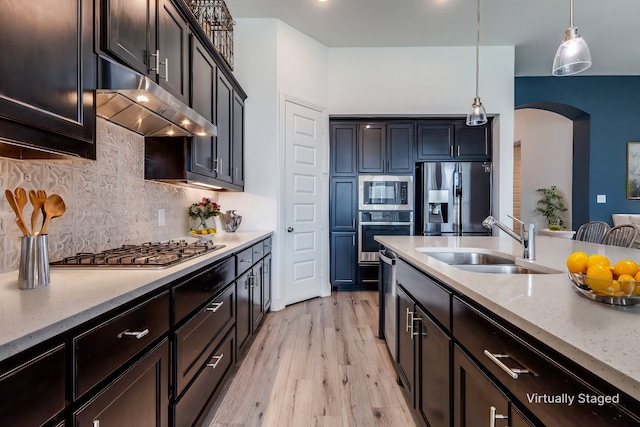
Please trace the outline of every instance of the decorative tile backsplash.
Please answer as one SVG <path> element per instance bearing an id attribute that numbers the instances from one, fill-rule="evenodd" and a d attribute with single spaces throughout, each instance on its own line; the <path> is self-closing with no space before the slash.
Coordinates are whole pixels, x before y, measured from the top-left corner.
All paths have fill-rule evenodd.
<path id="1" fill-rule="evenodd" d="M 28 191 L 32 189 L 43 189 L 49 194 L 57 193 L 64 199 L 67 209 L 62 217 L 52 219 L 48 230 L 51 261 L 82 252 L 95 252 L 123 245 L 180 238 L 188 234 L 187 207 L 205 196 L 217 200 L 217 193 L 144 180 L 144 137 L 98 117 L 96 141 L 97 161 L 73 160 L 52 160 L 40 161 L 0 158 L 0 188 L 13 190 L 20 186 Z M 0 204 L 0 273 L 18 269 L 21 233 L 15 223 L 16 217 L 3 194 Z M 165 226 L 158 226 L 158 209 L 165 209 Z M 32 206 L 28 203 L 24 210 L 26 221 L 30 223 Z"/>

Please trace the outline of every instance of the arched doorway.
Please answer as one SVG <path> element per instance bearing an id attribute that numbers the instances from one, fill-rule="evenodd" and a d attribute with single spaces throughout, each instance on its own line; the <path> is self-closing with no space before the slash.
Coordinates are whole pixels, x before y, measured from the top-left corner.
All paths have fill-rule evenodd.
<path id="1" fill-rule="evenodd" d="M 571 120 L 573 124 L 572 183 L 572 193 L 571 197 L 572 213 L 571 219 L 574 229 L 580 225 L 590 220 L 589 203 L 589 168 L 590 146 L 590 115 L 584 111 L 565 104 L 546 102 L 537 102 L 520 105 L 515 107 L 516 110 L 529 108 L 550 111 L 561 115 Z M 545 165 L 540 165 L 540 172 L 544 173 L 545 169 Z"/>

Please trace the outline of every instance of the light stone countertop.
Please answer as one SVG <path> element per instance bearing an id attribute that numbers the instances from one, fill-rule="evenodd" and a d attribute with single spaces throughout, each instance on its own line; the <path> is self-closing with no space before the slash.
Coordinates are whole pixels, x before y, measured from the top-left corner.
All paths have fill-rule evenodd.
<path id="1" fill-rule="evenodd" d="M 510 237 L 458 237 L 378 236 L 374 239 L 396 252 L 399 256 L 445 283 L 460 293 L 465 295 L 509 322 L 573 360 L 636 399 L 640 401 L 640 305 L 630 306 L 613 306 L 590 300 L 580 294 L 574 289 L 568 276 L 565 263 L 568 255 L 575 251 L 583 251 L 589 254 L 600 253 L 610 258 L 612 264 L 621 259 L 632 259 L 640 264 L 640 250 L 593 244 L 560 238 L 536 235 L 536 260 L 531 262 L 522 259 L 521 245 Z M 518 265 L 555 269 L 563 272 L 558 274 L 489 274 L 464 271 L 428 256 L 427 250 L 464 250 L 464 248 L 478 248 L 515 256 Z M 420 251 L 416 248 L 427 248 Z"/>
<path id="2" fill-rule="evenodd" d="M 225 244 L 224 248 L 186 261 L 164 269 L 122 268 L 51 268 L 49 286 L 28 290 L 20 290 L 18 286 L 18 271 L 0 274 L 0 361 L 5 359 L 47 339 L 55 336 L 127 302 L 161 287 L 216 260 L 221 259 L 269 236 L 272 231 L 238 231 L 234 233 L 219 233 L 215 238 L 215 244 Z M 189 241 L 196 241 L 191 237 L 184 237 Z"/>

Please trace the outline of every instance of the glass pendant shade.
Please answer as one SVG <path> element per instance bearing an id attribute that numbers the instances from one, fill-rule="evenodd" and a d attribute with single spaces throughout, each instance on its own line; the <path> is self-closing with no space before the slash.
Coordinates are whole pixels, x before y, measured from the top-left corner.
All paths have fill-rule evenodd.
<path id="1" fill-rule="evenodd" d="M 466 119 L 466 125 L 471 126 L 477 126 L 485 124 L 488 121 L 486 112 L 484 107 L 481 102 L 479 97 L 475 97 Z"/>
<path id="2" fill-rule="evenodd" d="M 563 42 L 559 47 L 555 56 L 551 73 L 555 76 L 566 76 L 576 74 L 589 68 L 592 64 L 590 52 L 586 42 L 581 36 L 577 34 L 577 27 L 567 29 L 565 38 Z"/>

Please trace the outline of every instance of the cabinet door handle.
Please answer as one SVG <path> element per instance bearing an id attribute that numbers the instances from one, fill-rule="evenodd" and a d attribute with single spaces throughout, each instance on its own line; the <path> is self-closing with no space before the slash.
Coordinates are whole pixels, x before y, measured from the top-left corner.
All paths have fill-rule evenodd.
<path id="1" fill-rule="evenodd" d="M 489 426 L 491 427 L 495 427 L 496 423 L 495 424 L 496 419 L 508 419 L 508 416 L 499 414 L 497 414 L 497 408 L 491 405 L 490 410 L 490 422 Z"/>
<path id="2" fill-rule="evenodd" d="M 160 78 L 162 78 L 166 81 L 168 81 L 168 71 L 169 67 L 168 62 L 168 57 L 167 59 L 166 57 L 164 62 L 160 62 L 160 64 L 165 66 L 165 74 L 164 76 L 160 75 Z"/>
<path id="3" fill-rule="evenodd" d="M 454 155 L 454 149 L 453 145 L 450 145 L 449 149 L 450 157 L 453 157 Z"/>
<path id="4" fill-rule="evenodd" d="M 409 332 L 409 318 L 412 313 L 411 313 L 409 308 L 406 308 L 406 321 L 405 332 Z"/>
<path id="5" fill-rule="evenodd" d="M 514 379 L 518 379 L 520 374 L 527 374 L 531 372 L 525 369 L 509 368 L 499 359 L 504 358 L 510 358 L 510 356 L 505 354 L 493 354 L 485 349 L 484 354 L 499 367 Z"/>
<path id="6" fill-rule="evenodd" d="M 417 332 L 413 332 L 412 336 L 419 336 L 417 335 L 427 336 L 427 330 L 423 323 L 422 327 L 424 328 L 424 332 L 421 333 Z M 423 318 L 421 317 L 413 317 L 412 321 L 413 320 L 415 322 L 422 322 Z"/>
<path id="7" fill-rule="evenodd" d="M 132 336 L 136 338 L 136 339 L 140 339 L 149 333 L 149 329 L 145 329 L 141 331 L 132 331 L 126 330 L 118 334 L 117 336 L 119 339 L 124 337 L 127 336 Z"/>
<path id="8" fill-rule="evenodd" d="M 219 363 L 222 359 L 224 355 L 223 353 L 219 355 L 217 355 L 212 357 L 211 360 L 212 362 L 215 358 L 215 362 L 213 363 L 209 363 L 205 366 L 215 369 Z"/>
<path id="9" fill-rule="evenodd" d="M 155 57 L 155 67 L 153 67 L 149 70 L 153 71 L 158 72 L 160 62 L 159 61 L 160 54 L 159 50 L 156 50 L 156 52 L 151 54 L 152 57 Z"/>
<path id="10" fill-rule="evenodd" d="M 352 229 L 355 229 L 356 227 L 356 219 L 354 218 L 352 218 Z"/>
<path id="11" fill-rule="evenodd" d="M 238 169 L 237 165 L 234 169 L 234 175 L 233 179 L 236 180 L 237 180 L 237 175 Z"/>
<path id="12" fill-rule="evenodd" d="M 100 425 L 100 421 L 98 420 L 93 420 L 92 426 L 95 427 L 99 427 Z"/>
<path id="13" fill-rule="evenodd" d="M 456 148 L 457 152 L 456 156 L 457 155 L 459 158 L 460 154 L 460 147 L 459 144 Z"/>
<path id="14" fill-rule="evenodd" d="M 352 245 L 355 246 L 356 244 L 355 239 L 355 235 L 353 235 L 352 238 Z"/>
<path id="15" fill-rule="evenodd" d="M 209 311 L 214 313 L 222 306 L 224 302 L 222 301 L 220 302 L 215 302 L 213 303 L 209 306 L 205 308 L 205 311 Z"/>

